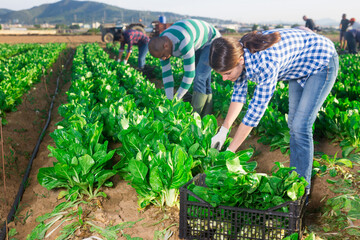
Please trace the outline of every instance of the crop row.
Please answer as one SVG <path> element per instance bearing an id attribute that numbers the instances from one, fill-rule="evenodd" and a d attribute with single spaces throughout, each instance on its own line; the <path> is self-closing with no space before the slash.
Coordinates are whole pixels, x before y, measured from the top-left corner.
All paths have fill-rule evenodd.
<path id="1" fill-rule="evenodd" d="M 2 60 L 0 66 L 0 116 L 4 116 L 6 111 L 14 110 L 17 105 L 21 102 L 22 95 L 29 90 L 32 85 L 40 80 L 40 79 L 58 58 L 61 51 L 65 49 L 66 45 L 64 44 L 57 44 L 49 43 L 51 44 L 30 46 L 28 47 L 33 49 L 29 49 L 23 53 Z"/>
<path id="2" fill-rule="evenodd" d="M 342 149 L 343 156 L 346 157 L 351 153 L 357 153 L 360 149 L 360 115 L 359 111 L 360 107 L 360 67 L 358 63 L 360 62 L 360 57 L 356 55 L 340 55 L 339 62 L 340 68 L 336 82 L 331 92 L 320 110 L 315 125 L 316 133 L 318 137 L 325 137 L 332 141 L 339 142 Z M 287 82 L 279 82 L 277 88 L 259 125 L 254 131 L 260 137 L 258 141 L 271 146 L 272 150 L 280 148 L 283 153 L 288 152 L 289 148 L 290 135 L 287 125 L 288 99 L 288 86 Z M 233 89 L 232 90 L 233 83 L 229 81 L 223 81 L 221 75 L 212 71 L 212 84 L 214 103 L 214 115 L 225 117 L 228 109 Z M 179 85 L 183 75 L 183 70 L 181 61 L 177 58 L 172 60 L 173 70 L 175 82 Z M 153 58 L 149 53 L 145 63 L 155 68 L 153 72 L 156 78 L 161 79 L 161 66 L 158 59 Z M 256 85 L 250 81 L 247 100 L 251 99 L 253 91 Z M 114 53 L 118 51 L 118 44 L 108 44 L 107 48 Z M 129 60 L 131 64 L 136 65 L 136 51 Z M 248 107 L 244 106 L 244 111 L 238 118 L 239 122 Z"/>
<path id="3" fill-rule="evenodd" d="M 4 43 L 5 44 L 0 44 L 0 61 L 2 61 L 8 58 L 25 52 L 38 46 L 39 44 L 24 43 L 12 45 Z"/>

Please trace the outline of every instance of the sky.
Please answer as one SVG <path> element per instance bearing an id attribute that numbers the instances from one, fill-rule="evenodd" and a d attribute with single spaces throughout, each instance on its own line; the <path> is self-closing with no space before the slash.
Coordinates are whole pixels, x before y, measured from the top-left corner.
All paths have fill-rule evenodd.
<path id="1" fill-rule="evenodd" d="M 354 17 L 360 21 L 360 0 L 262 0 L 164 0 L 96 0 L 96 2 L 100 2 L 128 9 L 150 11 L 171 12 L 185 15 L 194 16 L 208 17 L 247 23 L 261 23 L 272 22 L 297 23 L 303 24 L 302 16 L 306 15 L 316 21 L 318 19 L 332 19 L 340 23 L 341 17 L 343 13 L 347 14 L 348 18 Z M 31 8 L 42 4 L 58 2 L 60 0 L 1 0 L 0 7 L 12 10 L 22 10 Z"/>

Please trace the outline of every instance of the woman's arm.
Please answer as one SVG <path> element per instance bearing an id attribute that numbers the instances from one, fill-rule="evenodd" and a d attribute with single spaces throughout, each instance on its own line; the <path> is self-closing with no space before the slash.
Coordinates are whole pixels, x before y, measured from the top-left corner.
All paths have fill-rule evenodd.
<path id="1" fill-rule="evenodd" d="M 229 130 L 235 120 L 238 116 L 241 111 L 242 108 L 244 104 L 240 102 L 231 102 L 228 110 L 227 115 L 222 125 L 223 126 Z"/>
<path id="2" fill-rule="evenodd" d="M 228 148 L 230 151 L 235 152 L 240 146 L 249 134 L 251 131 L 253 127 L 248 126 L 242 123 L 239 126 L 237 131 L 234 137 L 232 142 L 230 144 Z"/>
<path id="3" fill-rule="evenodd" d="M 234 153 L 237 149 L 243 142 L 249 134 L 251 131 L 253 127 L 250 127 L 242 123 L 241 123 L 231 143 L 228 148 L 230 150 Z M 239 102 L 231 102 L 227 115 L 224 121 L 222 126 L 223 126 L 228 129 L 231 127 L 233 123 L 240 113 L 242 108 L 244 104 Z"/>

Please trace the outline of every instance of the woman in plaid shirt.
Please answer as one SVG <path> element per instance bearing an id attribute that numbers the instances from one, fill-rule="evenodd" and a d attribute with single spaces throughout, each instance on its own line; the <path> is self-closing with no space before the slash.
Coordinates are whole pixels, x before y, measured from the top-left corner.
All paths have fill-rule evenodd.
<path id="1" fill-rule="evenodd" d="M 246 138 L 252 129 L 258 125 L 276 88 L 277 81 L 289 80 L 289 105 L 288 124 L 290 131 L 290 167 L 296 167 L 297 172 L 307 180 L 310 185 L 314 149 L 312 127 L 318 112 L 333 86 L 337 75 L 339 65 L 338 58 L 334 45 L 329 39 L 315 33 L 298 29 L 277 29 L 260 32 L 253 32 L 245 35 L 240 41 L 222 38 L 217 39 L 211 44 L 209 63 L 214 70 L 222 75 L 224 81 L 229 80 L 234 82 L 234 89 L 228 113 L 219 131 L 212 139 L 212 147 L 222 148 L 229 129 L 239 114 L 246 101 L 247 89 L 247 82 L 252 81 L 257 83 L 254 93 L 245 116 L 227 150 L 235 152 Z"/>

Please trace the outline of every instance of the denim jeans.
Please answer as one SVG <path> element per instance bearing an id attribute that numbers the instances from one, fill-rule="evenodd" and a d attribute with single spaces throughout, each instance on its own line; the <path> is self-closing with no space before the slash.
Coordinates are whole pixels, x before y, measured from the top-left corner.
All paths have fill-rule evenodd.
<path id="1" fill-rule="evenodd" d="M 296 167 L 295 171 L 306 179 L 309 184 L 306 188 L 310 189 L 314 150 L 313 141 L 313 133 L 312 128 L 317 116 L 317 114 L 333 86 L 337 76 L 339 65 L 338 57 L 336 53 L 331 59 L 328 66 L 321 71 L 309 77 L 305 84 L 304 88 L 300 86 L 296 80 L 289 80 L 289 105 L 288 126 L 290 130 L 290 167 Z"/>
<path id="2" fill-rule="evenodd" d="M 138 46 L 139 51 L 138 60 L 138 68 L 143 69 L 145 65 L 145 58 L 148 51 L 148 43 L 144 44 L 142 44 Z"/>
<path id="3" fill-rule="evenodd" d="M 196 51 L 195 54 L 195 77 L 193 83 L 193 91 L 199 92 L 205 94 L 210 94 L 212 93 L 211 84 L 211 68 L 209 64 L 210 45 L 208 45 L 203 48 Z"/>

